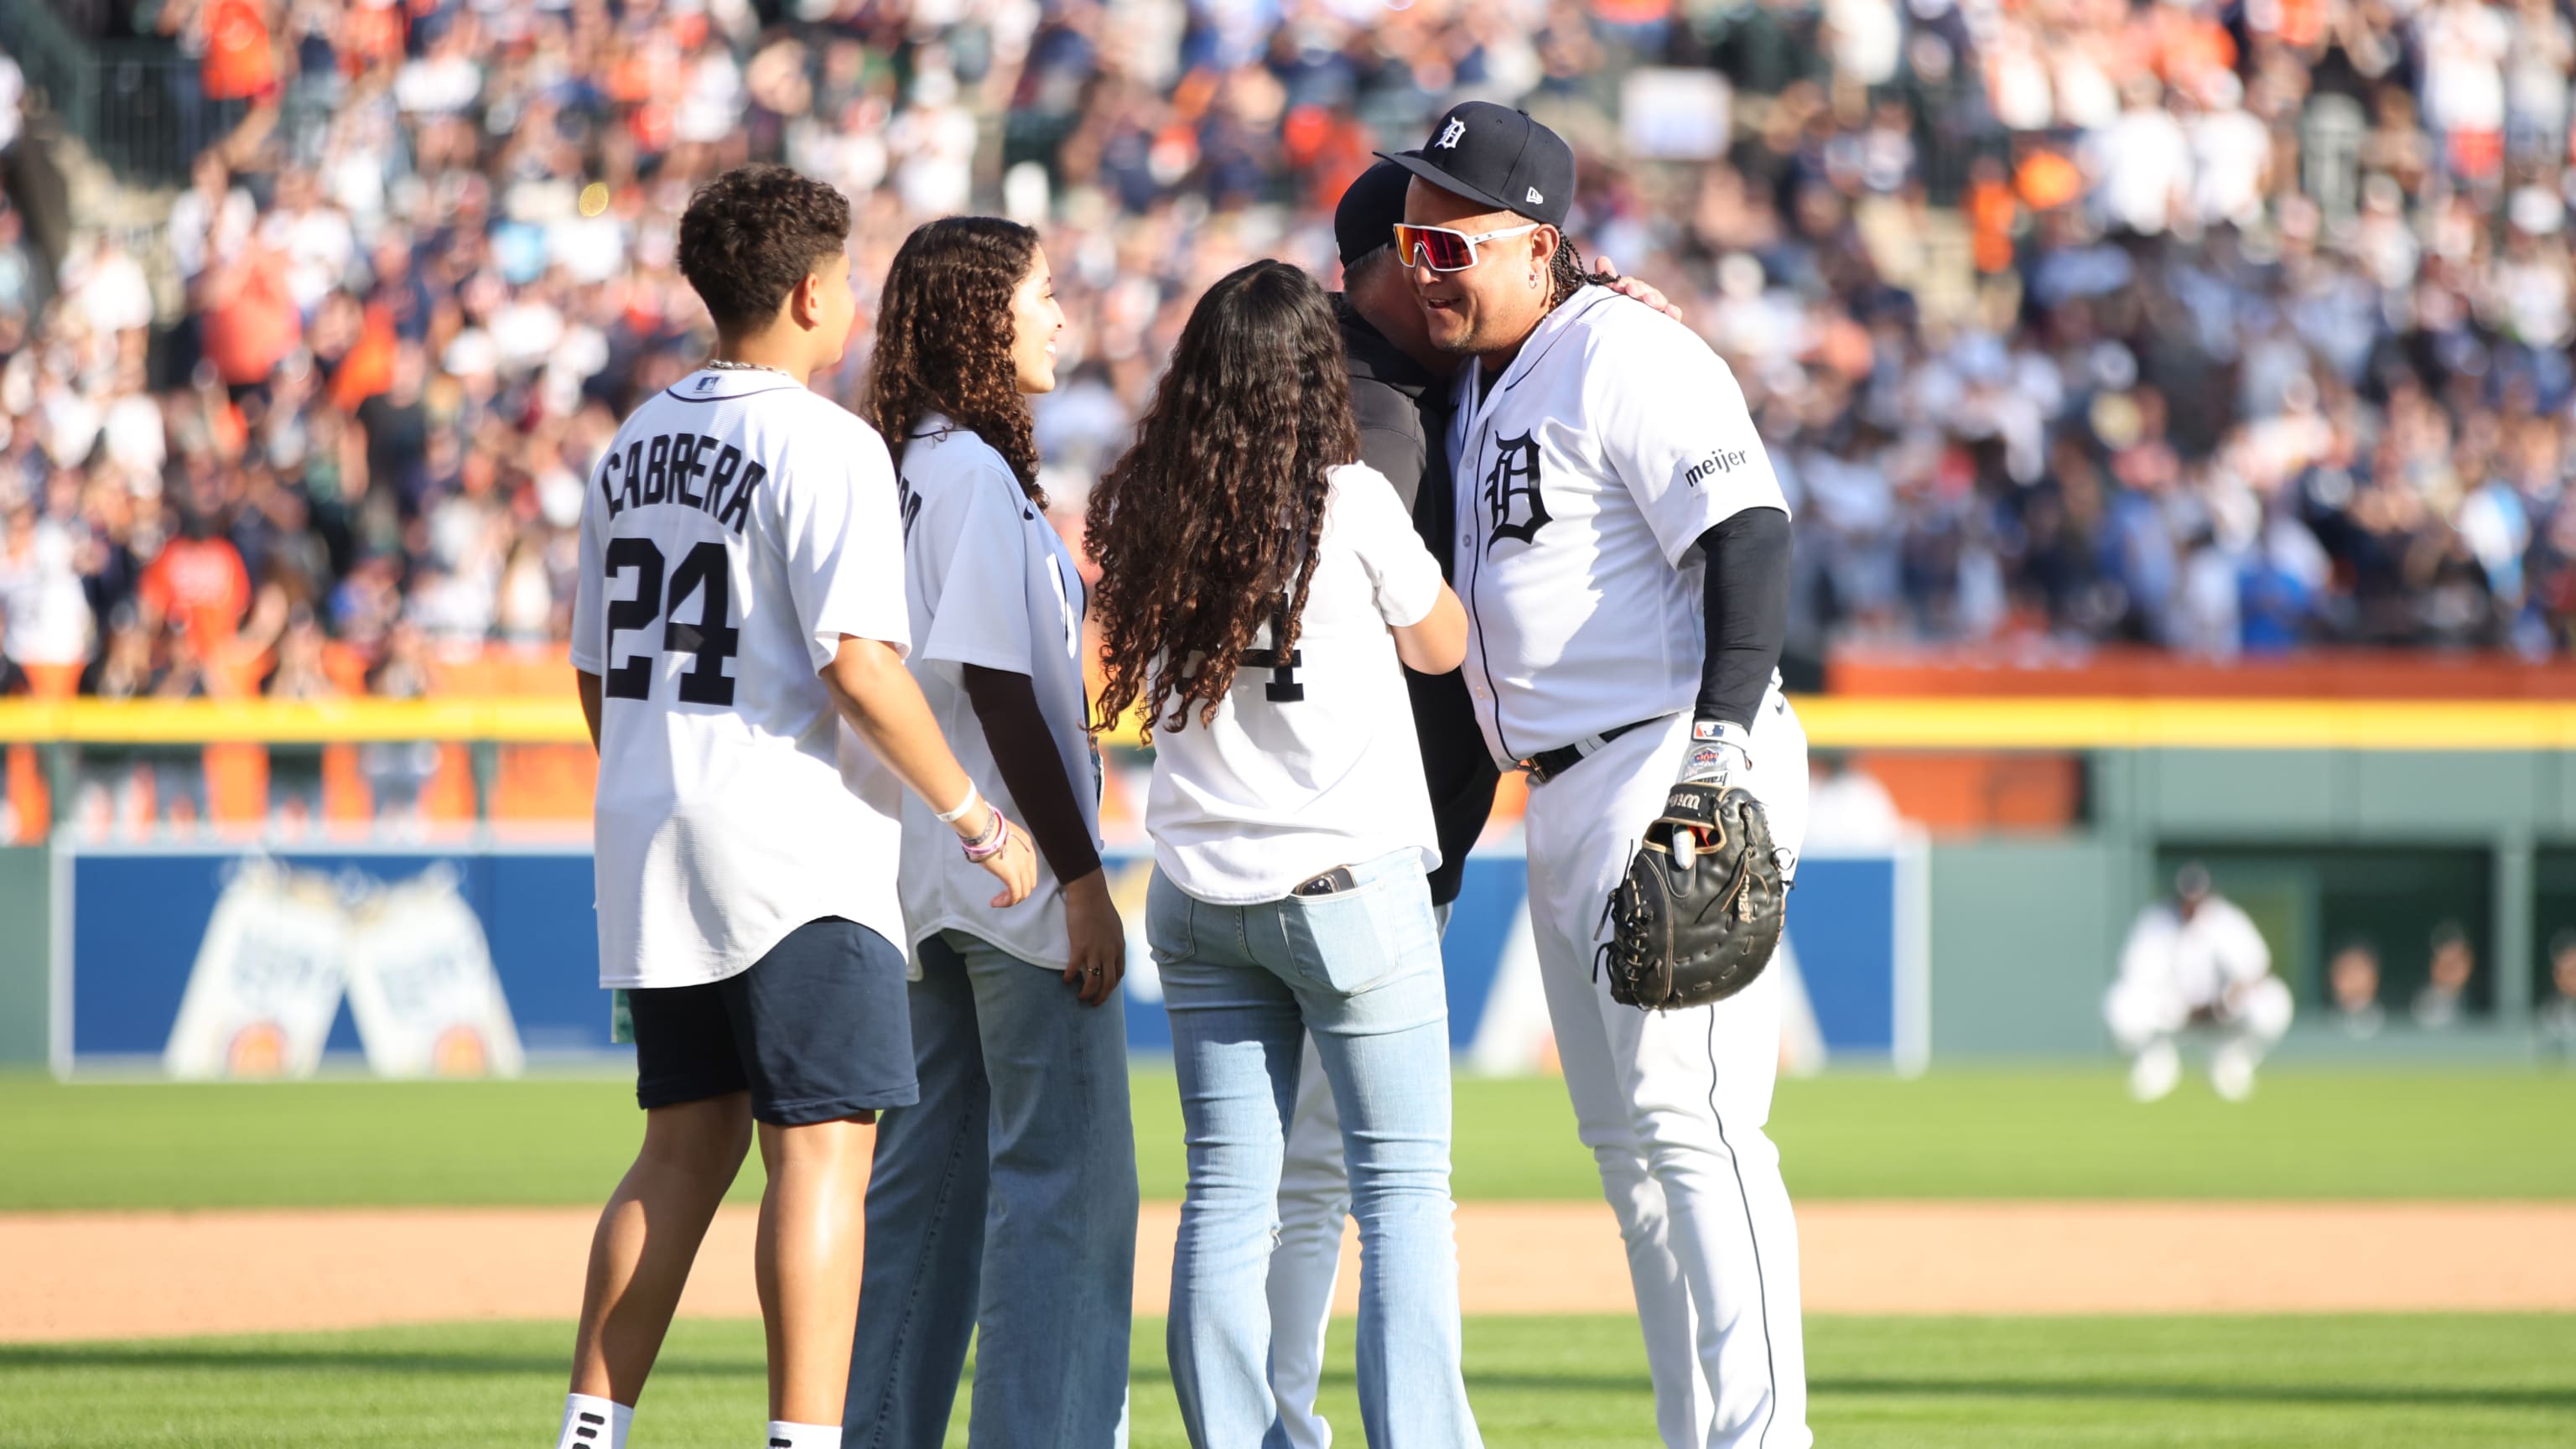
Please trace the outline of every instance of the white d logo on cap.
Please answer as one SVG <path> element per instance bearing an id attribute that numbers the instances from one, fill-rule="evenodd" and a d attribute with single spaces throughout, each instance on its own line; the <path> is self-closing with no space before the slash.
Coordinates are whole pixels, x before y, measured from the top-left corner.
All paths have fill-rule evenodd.
<path id="1" fill-rule="evenodd" d="M 1453 118 L 1449 121 L 1434 144 L 1436 149 L 1453 149 L 1463 137 L 1464 131 L 1463 120 Z"/>

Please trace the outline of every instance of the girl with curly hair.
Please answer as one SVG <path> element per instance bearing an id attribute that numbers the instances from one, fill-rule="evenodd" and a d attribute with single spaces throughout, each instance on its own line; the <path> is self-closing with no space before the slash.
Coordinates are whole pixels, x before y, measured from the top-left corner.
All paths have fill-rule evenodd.
<path id="1" fill-rule="evenodd" d="M 918 976 L 908 993 L 920 1104 L 884 1113 L 867 1199 L 863 1281 L 845 1428 L 851 1443 L 932 1449 L 943 1442 L 970 1337 L 979 1342 L 969 1444 L 1103 1449 L 1123 1439 L 1137 1198 L 1123 1012 L 1116 1000 L 1125 940 L 1098 856 L 1098 777 L 1083 687 L 1083 577 L 1044 512 L 1027 397 L 1055 387 L 1055 340 L 1065 324 L 1036 232 L 1003 219 L 958 216 L 918 227 L 895 256 L 885 287 L 863 414 L 896 452 L 913 648 L 907 663 L 973 782 L 973 791 L 1027 824 L 1041 860 L 1028 901 L 1010 908 L 938 844 L 948 802 L 910 804 L 899 886 Z"/>
<path id="2" fill-rule="evenodd" d="M 1338 1108 L 1363 1256 L 1357 1359 L 1363 1422 L 1374 1449 L 1453 1448 L 1479 1443 L 1458 1367 L 1459 1323 L 1449 1175 L 1450 1095 L 1445 987 L 1427 880 L 1439 852 L 1401 664 L 1436 675 L 1459 667 L 1467 620 L 1388 479 L 1360 462 L 1341 332 L 1324 292 L 1298 268 L 1265 260 L 1223 277 L 1197 304 L 1135 440 L 1090 498 L 1087 541 L 1104 574 L 1092 604 L 1105 641 L 1100 723 L 1140 710 L 1149 719 L 1156 756 L 1146 816 L 1156 853 L 1147 927 L 1171 1025 L 1190 1162 L 1169 1306 L 1169 1359 L 1192 1443 L 1252 1446 L 1271 1434 L 1277 1412 L 1266 1373 L 1271 1333 L 1265 1291 L 1283 1148 L 1304 1033 L 1311 1032 Z"/>

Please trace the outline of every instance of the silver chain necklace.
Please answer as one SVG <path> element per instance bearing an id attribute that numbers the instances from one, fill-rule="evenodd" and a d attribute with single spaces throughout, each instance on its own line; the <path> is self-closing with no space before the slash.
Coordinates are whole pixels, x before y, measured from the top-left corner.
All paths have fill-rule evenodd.
<path id="1" fill-rule="evenodd" d="M 788 377 L 794 376 L 784 369 L 762 364 L 723 359 L 711 358 L 705 365 L 707 369 L 734 371 L 765 371 Z"/>

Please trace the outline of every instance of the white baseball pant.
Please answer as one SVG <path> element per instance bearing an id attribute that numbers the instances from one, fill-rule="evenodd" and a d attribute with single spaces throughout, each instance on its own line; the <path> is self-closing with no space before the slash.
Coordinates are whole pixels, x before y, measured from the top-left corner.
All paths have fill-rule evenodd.
<path id="1" fill-rule="evenodd" d="M 1668 1449 L 1805 1449 L 1814 1442 L 1807 1426 L 1796 1227 L 1775 1147 L 1765 1133 L 1782 1041 L 1778 976 L 1768 972 L 1728 1001 L 1689 1010 L 1654 1014 L 1616 1003 L 1594 970 L 1597 948 L 1607 935 L 1605 903 L 1663 805 L 1681 760 L 1690 722 L 1685 713 L 1627 734 L 1530 794 L 1526 823 L 1532 928 L 1561 1066 L 1584 1143 L 1591 1148 L 1625 1243 L 1656 1396 L 1658 1432 Z M 1809 797 L 1805 738 L 1796 716 L 1776 692 L 1765 696 L 1752 732 L 1752 781 L 1778 844 L 1794 853 L 1802 845 Z"/>
<path id="2" fill-rule="evenodd" d="M 2121 978 L 2105 994 L 2105 1020 L 2120 1050 L 2133 1056 L 2187 1029 L 2194 1006 L 2166 982 Z M 2246 985 L 2239 1005 L 2217 1024 L 2229 1043 L 2258 1058 L 2287 1034 L 2296 1006 L 2288 985 L 2277 976 L 2267 975 Z"/>

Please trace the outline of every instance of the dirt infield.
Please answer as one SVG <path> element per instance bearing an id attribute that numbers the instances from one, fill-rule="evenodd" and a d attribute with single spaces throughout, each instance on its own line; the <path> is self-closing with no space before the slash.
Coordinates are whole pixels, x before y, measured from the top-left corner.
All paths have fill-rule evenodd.
<path id="1" fill-rule="evenodd" d="M 1799 1208 L 1804 1297 L 1810 1312 L 1868 1314 L 2576 1310 L 2576 1205 L 1824 1202 Z M 470 1319 L 567 1318 L 576 1310 L 591 1209 L 367 1210 L 0 1215 L 0 1342 L 303 1330 Z M 1469 1314 L 1621 1312 L 1629 1307 L 1624 1258 L 1614 1223 L 1604 1205 L 1469 1203 L 1459 1209 L 1462 1298 Z M 729 1207 L 714 1227 L 682 1309 L 697 1316 L 755 1315 L 750 1271 L 753 1211 Z M 1150 1204 L 1141 1218 L 1136 1307 L 1159 1314 L 1166 1301 L 1176 1206 Z M 1356 1239 L 1345 1241 L 1340 1311 L 1356 1303 Z"/>

